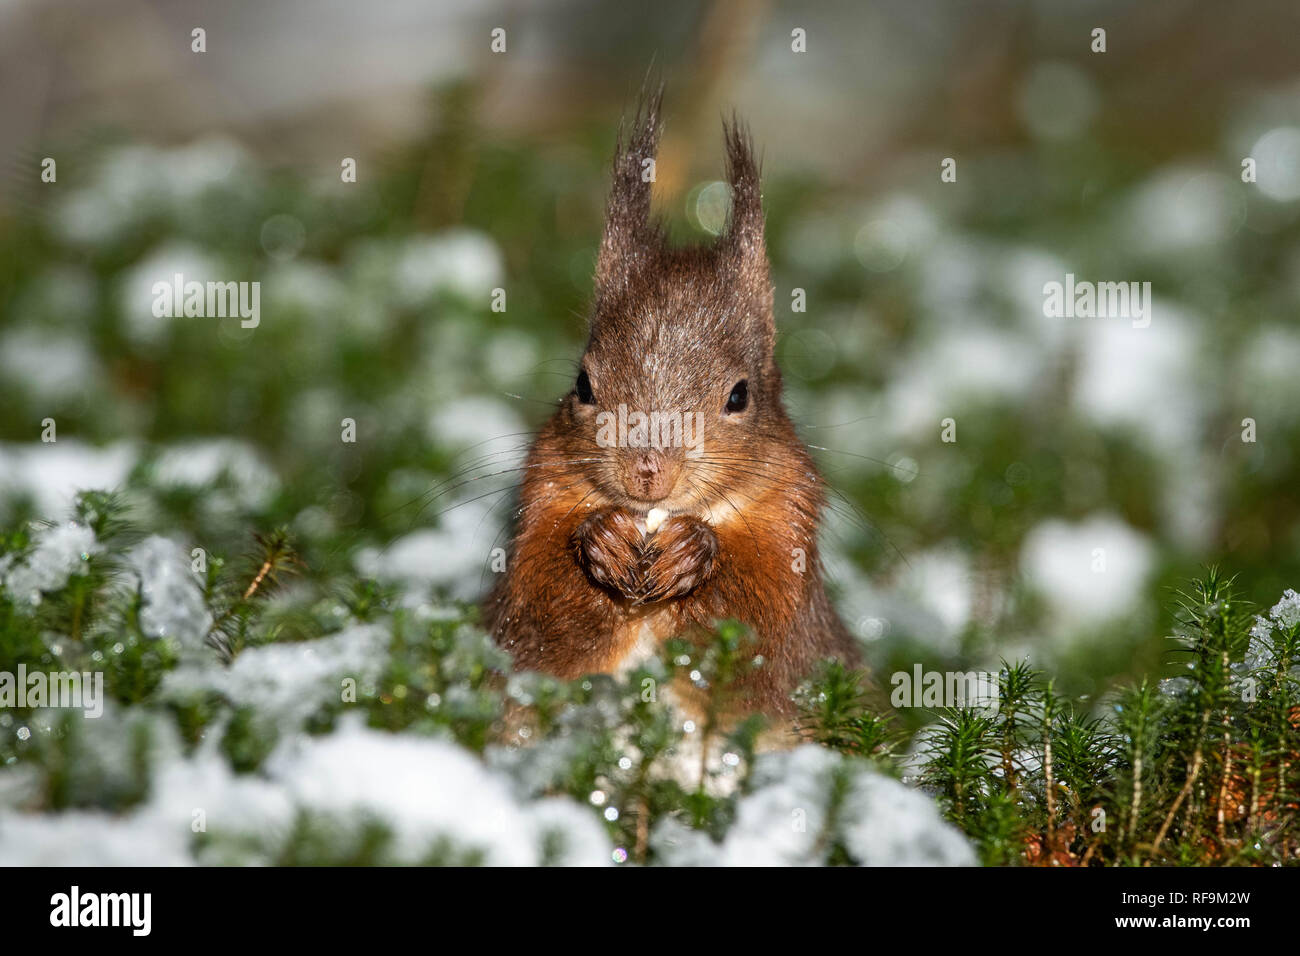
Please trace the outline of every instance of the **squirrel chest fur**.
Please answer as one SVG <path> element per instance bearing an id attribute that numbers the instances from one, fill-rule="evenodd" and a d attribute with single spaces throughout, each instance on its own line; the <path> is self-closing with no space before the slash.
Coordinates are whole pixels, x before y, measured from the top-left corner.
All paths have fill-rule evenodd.
<path id="1" fill-rule="evenodd" d="M 782 406 L 781 377 L 774 358 L 775 326 L 757 168 L 747 136 L 734 124 L 725 129 L 732 210 L 727 228 L 714 245 L 674 249 L 650 214 L 650 184 L 642 178 L 643 161 L 654 157 L 659 137 L 659 97 L 653 97 L 638 113 L 629 138 L 616 149 L 613 182 L 598 260 L 589 338 L 574 387 L 539 433 L 524 465 L 517 522 L 504 574 L 483 605 L 487 627 L 520 668 L 542 670 L 564 678 L 620 670 L 640 662 L 671 636 L 700 634 L 716 620 L 732 618 L 748 624 L 763 662 L 742 683 L 747 705 L 776 714 L 789 712 L 789 693 L 822 657 L 855 662 L 855 647 L 824 592 L 817 540 L 824 485 Z"/>

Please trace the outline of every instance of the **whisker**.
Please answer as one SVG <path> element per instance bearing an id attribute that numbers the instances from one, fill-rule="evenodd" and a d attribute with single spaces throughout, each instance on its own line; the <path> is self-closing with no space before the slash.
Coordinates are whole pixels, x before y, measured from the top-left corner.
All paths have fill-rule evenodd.
<path id="1" fill-rule="evenodd" d="M 498 394 L 518 400 L 546 406 L 552 408 L 556 407 L 558 401 L 553 399 L 549 400 L 536 398 L 515 393 L 502 391 Z"/>
<path id="2" fill-rule="evenodd" d="M 744 522 L 756 549 L 758 548 L 758 539 L 756 534 L 745 513 L 738 508 L 735 504 L 720 487 L 699 475 L 701 480 L 717 494 L 721 496 L 726 503 L 740 516 L 742 521 Z"/>
<path id="3" fill-rule="evenodd" d="M 864 421 L 875 420 L 881 416 L 875 415 L 866 415 L 850 421 L 838 423 L 833 425 L 823 425 L 811 424 L 802 420 L 797 420 L 796 423 L 799 429 L 804 430 L 827 430 L 845 427 Z"/>
<path id="4" fill-rule="evenodd" d="M 510 523 L 504 523 L 498 531 L 489 546 L 489 556 L 496 546 L 502 535 L 514 530 Z M 581 483 L 585 476 L 558 489 L 561 493 L 565 492 Z M 480 576 L 480 589 L 483 589 L 484 580 L 488 571 L 486 565 Z M 516 490 L 523 485 L 518 483 L 510 490 Z M 492 508 L 499 507 L 500 502 Z M 516 517 L 518 517 L 519 512 L 516 512 Z M 479 521 L 485 520 L 486 516 Z"/>
<path id="5" fill-rule="evenodd" d="M 911 565 L 902 551 L 883 530 L 876 525 L 857 505 L 835 486 L 822 482 L 821 487 L 827 491 L 826 506 L 835 513 L 847 518 L 871 536 L 876 537 L 884 542 L 910 569 Z M 735 456 L 704 456 L 696 462 L 717 465 L 731 474 L 738 474 L 759 479 L 772 479 L 772 473 L 759 470 L 752 466 L 764 464 L 786 468 L 789 463 L 780 463 L 755 457 L 751 458 Z M 836 496 L 850 509 L 847 513 L 835 503 Z"/>
<path id="6" fill-rule="evenodd" d="M 589 459 L 576 459 L 557 462 L 537 462 L 499 470 L 488 474 L 473 476 L 443 489 L 430 497 L 421 506 L 412 519 L 412 527 L 429 505 L 439 498 L 474 482 L 536 468 L 551 467 L 559 467 L 602 460 L 598 458 Z M 427 492 L 415 500 L 419 500 L 428 496 Z"/>
<path id="7" fill-rule="evenodd" d="M 548 545 L 553 536 L 556 528 L 566 519 L 584 502 L 593 494 L 599 490 L 594 484 L 593 487 L 569 509 L 560 521 L 556 521 L 548 535 L 547 540 Z"/>
<path id="8" fill-rule="evenodd" d="M 856 458 L 874 463 L 883 465 L 891 469 L 899 469 L 901 465 L 884 460 L 856 453 L 805 443 L 806 447 L 813 449 Z M 921 473 L 918 468 L 917 472 L 911 473 L 915 477 L 922 477 Z M 903 473 L 908 473 L 905 469 Z"/>

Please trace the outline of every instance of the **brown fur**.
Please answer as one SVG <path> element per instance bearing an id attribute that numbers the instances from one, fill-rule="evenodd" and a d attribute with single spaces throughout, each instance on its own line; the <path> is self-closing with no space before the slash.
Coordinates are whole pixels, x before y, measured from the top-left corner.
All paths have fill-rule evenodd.
<path id="1" fill-rule="evenodd" d="M 782 382 L 774 357 L 773 295 L 765 249 L 758 171 L 748 137 L 734 121 L 725 130 L 733 208 L 729 225 L 715 245 L 673 249 L 649 214 L 650 185 L 641 181 L 642 160 L 653 156 L 659 139 L 659 95 L 639 109 L 629 142 L 616 150 L 613 183 L 598 261 L 589 340 L 582 361 L 594 399 L 584 405 L 575 386 L 537 436 L 526 463 L 516 530 L 505 574 L 484 604 L 487 626 L 520 668 L 542 670 L 565 678 L 615 670 L 639 642 L 699 633 L 717 619 L 735 618 L 750 626 L 765 664 L 746 680 L 747 705 L 773 713 L 789 713 L 789 691 L 825 656 L 856 662 L 854 644 L 825 596 L 816 540 L 824 485 L 782 406 Z M 681 447 L 658 450 L 598 446 L 596 414 L 623 403 L 630 409 L 697 413 L 704 429 L 702 455 L 690 459 Z M 748 406 L 739 414 L 725 411 L 733 387 L 743 379 L 748 383 Z M 644 515 L 654 506 L 672 513 L 656 533 L 644 535 Z"/>

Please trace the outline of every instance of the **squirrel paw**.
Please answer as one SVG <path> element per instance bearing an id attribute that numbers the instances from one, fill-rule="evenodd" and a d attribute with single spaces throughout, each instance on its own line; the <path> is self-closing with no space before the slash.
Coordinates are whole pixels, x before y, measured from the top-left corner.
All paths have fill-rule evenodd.
<path id="1" fill-rule="evenodd" d="M 716 535 L 706 523 L 690 515 L 675 515 L 666 519 L 644 543 L 642 560 L 643 586 L 637 603 L 651 603 L 682 596 L 693 590 L 706 580 L 712 572 L 719 547 Z"/>
<path id="2" fill-rule="evenodd" d="M 607 507 L 595 511 L 580 524 L 574 532 L 573 539 L 579 564 L 596 583 L 621 594 L 628 599 L 637 600 L 642 590 L 641 557 L 642 534 L 632 516 L 625 510 Z"/>

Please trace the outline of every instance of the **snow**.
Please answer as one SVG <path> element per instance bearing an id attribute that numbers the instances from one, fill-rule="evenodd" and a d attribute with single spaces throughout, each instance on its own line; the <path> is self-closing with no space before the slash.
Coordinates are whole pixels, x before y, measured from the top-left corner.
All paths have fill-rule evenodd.
<path id="1" fill-rule="evenodd" d="M 62 514 L 71 506 L 77 492 L 84 489 L 112 490 L 122 485 L 136 462 L 137 453 L 134 445 L 123 441 L 100 449 L 74 439 L 64 439 L 56 442 L 0 445 L 0 494 L 24 494 L 33 498 L 39 513 L 48 516 Z"/>
<path id="2" fill-rule="evenodd" d="M 963 836 L 942 820 L 933 802 L 925 795 L 818 745 L 806 744 L 789 751 L 759 755 L 754 766 L 754 791 L 740 799 L 734 824 L 720 844 L 672 819 L 662 822 L 651 835 L 652 845 L 664 864 L 703 866 L 784 866 L 822 864 L 832 842 L 841 843 L 858 864 L 873 866 L 944 866 L 975 865 L 975 855 Z M 830 796 L 838 780 L 845 783 L 843 802 L 831 812 Z"/>
<path id="3" fill-rule="evenodd" d="M 541 359 L 538 341 L 535 337 L 517 329 L 504 329 L 494 332 L 490 340 L 483 345 L 483 365 L 493 384 L 500 388 L 518 388 L 519 383 L 529 377 L 538 366 Z"/>
<path id="4" fill-rule="evenodd" d="M 1204 460 L 1188 447 L 1170 453 L 1163 463 L 1163 476 L 1165 492 L 1156 502 L 1163 532 L 1175 543 L 1190 552 L 1211 553 L 1223 506 L 1224 482 L 1221 470 L 1205 466 Z"/>
<path id="5" fill-rule="evenodd" d="M 932 646 L 941 646 L 950 651 L 957 652 L 959 637 L 969 622 L 972 610 L 975 575 L 968 556 L 955 547 L 929 550 L 910 558 L 903 572 L 902 590 L 917 601 L 918 606 L 935 615 L 942 625 L 932 642 Z"/>
<path id="6" fill-rule="evenodd" d="M 489 583 L 491 549 L 505 546 L 500 533 L 509 515 L 512 490 L 522 477 L 517 467 L 524 454 L 524 444 L 516 433 L 522 431 L 522 424 L 508 407 L 491 400 L 478 399 L 452 404 L 434 416 L 432 431 L 437 440 L 448 448 L 466 448 L 459 471 L 441 482 L 431 482 L 422 497 L 408 508 L 413 519 L 437 524 L 436 528 L 421 528 L 399 538 L 384 547 L 359 550 L 355 560 L 356 568 L 365 576 L 402 584 L 412 594 L 423 594 L 430 587 L 444 590 L 452 597 L 472 601 L 481 595 Z M 484 437 L 502 436 L 492 441 L 483 441 Z"/>
<path id="7" fill-rule="evenodd" d="M 1248 155 L 1256 160 L 1257 186 L 1260 192 L 1274 201 L 1283 202 L 1292 202 L 1300 198 L 1300 128 L 1292 126 L 1282 126 L 1268 130 L 1255 142 Z"/>
<path id="8" fill-rule="evenodd" d="M 933 211 L 924 201 L 907 194 L 895 194 L 875 204 L 861 217 L 865 220 L 854 239 L 854 252 L 862 266 L 871 272 L 887 272 L 899 267 L 910 257 L 926 247 L 941 231 L 940 224 Z"/>
<path id="9" fill-rule="evenodd" d="M 1300 365 L 1300 333 L 1276 323 L 1262 325 L 1251 337 L 1241 351 L 1232 379 L 1240 383 L 1248 404 L 1244 404 L 1242 417 L 1252 417 L 1261 423 L 1261 440 L 1265 440 L 1268 420 L 1294 421 L 1300 414 L 1300 377 L 1294 373 Z"/>
<path id="10" fill-rule="evenodd" d="M 486 460 L 489 455 L 495 467 L 486 466 L 478 471 L 489 472 L 498 471 L 522 460 L 527 444 L 523 420 L 511 406 L 495 398 L 472 396 L 450 401 L 436 409 L 430 417 L 428 432 L 431 438 L 447 449 L 467 452 L 468 461 Z"/>
<path id="11" fill-rule="evenodd" d="M 1245 658 L 1245 664 L 1248 670 L 1258 670 L 1266 667 L 1273 668 L 1279 661 L 1280 643 L 1274 641 L 1274 630 L 1288 631 L 1300 624 L 1300 594 L 1293 589 L 1287 589 L 1278 602 L 1271 608 L 1266 616 L 1260 615 L 1255 617 Z M 1300 674 L 1300 667 L 1291 666 L 1294 673 Z"/>
<path id="12" fill-rule="evenodd" d="M 439 291 L 448 291 L 477 302 L 487 302 L 493 288 L 503 282 L 504 266 L 500 251 L 492 237 L 467 229 L 457 229 L 428 237 L 417 237 L 407 240 L 401 249 L 394 268 L 394 277 L 399 298 L 410 306 L 424 304 Z"/>
<path id="13" fill-rule="evenodd" d="M 157 249 L 124 273 L 119 290 L 119 307 L 127 335 L 138 347 L 150 347 L 166 339 L 173 327 L 192 329 L 197 322 L 215 331 L 215 320 L 154 315 L 155 283 L 172 283 L 177 272 L 183 276 L 185 282 L 233 281 L 239 278 L 230 274 L 211 256 L 193 244 L 173 240 Z"/>
<path id="14" fill-rule="evenodd" d="M 1124 613 L 1140 601 L 1154 558 L 1153 546 L 1146 537 L 1112 515 L 1095 515 L 1077 524 L 1055 519 L 1038 524 L 1026 537 L 1021 552 L 1021 572 L 1028 583 L 1043 594 L 1064 629 L 1106 621 Z"/>
<path id="15" fill-rule="evenodd" d="M 265 274 L 263 280 L 264 307 L 268 313 L 287 312 L 298 312 L 310 318 L 315 324 L 338 315 L 341 304 L 347 301 L 347 290 L 330 266 L 315 260 L 296 260 L 274 265 Z"/>
<path id="16" fill-rule="evenodd" d="M 1061 319 L 1073 323 L 1079 334 L 1080 358 L 1074 397 L 1075 406 L 1091 420 L 1105 426 L 1130 428 L 1153 443 L 1160 452 L 1174 452 L 1186 446 L 1195 446 L 1204 407 L 1195 366 L 1196 345 L 1192 317 L 1168 301 L 1157 298 L 1149 304 L 1151 325 L 1136 329 L 1128 319 Z"/>
<path id="17" fill-rule="evenodd" d="M 1032 331 L 1043 346 L 1058 350 L 1067 340 L 1069 327 L 1059 319 L 1044 315 L 1044 286 L 1050 282 L 1061 282 L 1066 274 L 1076 270 L 1054 253 L 1030 246 L 1016 246 L 1001 251 L 997 265 L 997 286 L 1009 300 L 1018 319 Z M 1043 362 L 1049 356 L 1042 356 L 1038 361 Z"/>
<path id="18" fill-rule="evenodd" d="M 500 526 L 501 517 L 490 514 L 501 498 L 497 497 L 473 501 L 466 498 L 456 506 L 444 501 L 435 502 L 428 510 L 444 512 L 440 518 L 442 529 L 423 529 L 399 538 L 384 549 L 370 548 L 360 551 L 355 560 L 357 570 L 364 576 L 403 585 L 409 598 L 423 598 L 432 587 L 456 599 L 472 600 L 481 595 L 490 582 L 489 546 Z"/>
<path id="19" fill-rule="evenodd" d="M 960 638 L 971 617 L 978 578 L 968 556 L 958 548 L 943 546 L 907 556 L 907 563 L 899 565 L 894 578 L 886 583 L 865 575 L 830 535 L 823 535 L 822 556 L 828 581 L 833 582 L 837 594 L 836 605 L 850 631 L 861 640 L 869 642 L 880 640 L 892 634 L 903 634 L 938 653 L 955 653 L 959 648 Z M 854 530 L 844 518 L 832 516 L 829 521 L 842 523 L 846 535 Z"/>
<path id="20" fill-rule="evenodd" d="M 196 811 L 201 811 L 207 832 L 217 835 L 247 836 L 251 844 L 266 847 L 265 858 L 244 856 L 247 852 L 214 849 L 210 855 L 199 856 L 196 862 L 211 863 L 271 862 L 275 850 L 290 833 L 295 812 L 293 798 L 280 783 L 263 775 L 236 774 L 212 744 L 206 744 L 189 759 L 172 759 L 157 770 L 149 802 L 137 814 L 151 820 L 160 840 L 166 841 L 174 834 L 187 835 L 191 832 Z"/>
<path id="21" fill-rule="evenodd" d="M 40 815 L 0 815 L 0 866 L 186 866 L 193 862 L 186 849 L 185 833 L 178 828 L 160 828 L 144 814 L 123 819 L 101 812 L 72 811 L 60 814 Z"/>
<path id="22" fill-rule="evenodd" d="M 471 229 L 454 229 L 431 235 L 418 235 L 399 240 L 371 240 L 357 244 L 348 265 L 358 284 L 374 288 L 378 294 L 405 308 L 428 307 L 441 293 L 448 293 L 481 306 L 489 305 L 492 290 L 503 285 L 505 270 L 501 252 L 491 236 Z"/>
<path id="23" fill-rule="evenodd" d="M 279 488 L 278 478 L 255 447 L 242 440 L 227 438 L 188 441 L 173 445 L 165 449 L 154 464 L 155 481 L 162 486 L 184 487 L 194 490 L 207 489 L 223 477 L 229 480 L 237 505 L 255 510 L 266 506 Z"/>
<path id="24" fill-rule="evenodd" d="M 294 803 L 351 820 L 370 813 L 394 826 L 397 846 L 411 863 L 439 837 L 449 838 L 459 847 L 481 849 L 486 865 L 522 866 L 539 864 L 546 834 L 561 831 L 566 837 L 562 861 L 571 864 L 601 864 L 610 862 L 610 847 L 595 818 L 569 802 L 572 813 L 552 808 L 540 811 L 513 798 L 507 779 L 491 773 L 476 757 L 451 742 L 387 735 L 350 722 L 332 736 L 308 740 L 301 748 L 283 752 L 271 761 L 270 774 L 283 782 Z M 545 807 L 553 801 L 543 800 L 537 806 Z"/>
<path id="25" fill-rule="evenodd" d="M 140 777 L 140 763 L 146 760 L 151 767 L 164 767 L 181 756 L 182 746 L 173 716 L 159 709 L 125 706 L 106 695 L 101 717 L 88 719 L 80 708 L 45 707 L 31 712 L 24 720 L 33 741 L 49 758 L 56 754 L 64 755 L 58 774 L 62 774 L 65 797 L 74 805 L 86 806 L 91 801 L 113 803 L 138 795 L 146 787 Z M 47 791 L 42 790 L 38 802 L 45 800 Z"/>
<path id="26" fill-rule="evenodd" d="M 974 396 L 1018 400 L 1026 395 L 1040 365 L 1039 353 L 1021 333 L 989 327 L 970 326 L 945 332 L 907 358 L 895 371 L 886 393 L 886 411 L 870 423 L 877 429 L 887 426 L 897 437 L 915 440 L 919 436 L 938 436 L 942 418 L 953 416 L 960 422 L 964 401 Z"/>
<path id="27" fill-rule="evenodd" d="M 192 758 L 172 757 L 157 773 L 150 800 L 123 817 L 81 812 L 45 815 L 0 814 L 0 865 L 183 865 L 189 863 L 272 863 L 301 810 L 326 815 L 342 833 L 378 819 L 395 833 L 392 849 L 400 863 L 417 863 L 441 840 L 462 852 L 479 851 L 487 865 L 529 866 L 547 862 L 569 865 L 602 865 L 611 862 L 611 847 L 597 818 L 568 799 L 550 798 L 527 804 L 512 797 L 508 779 L 489 770 L 471 753 L 448 741 L 395 735 L 364 728 L 359 721 L 344 720 L 335 734 L 286 742 L 268 760 L 264 775 L 236 775 L 209 744 Z M 199 858 L 193 856 L 193 826 L 200 817 L 212 843 Z"/>
<path id="28" fill-rule="evenodd" d="M 376 680 L 388 660 L 389 633 L 376 625 L 359 625 L 330 636 L 304 642 L 270 644 L 244 649 L 227 668 L 192 663 L 169 672 L 164 679 L 162 695 L 175 700 L 206 691 L 217 692 L 236 706 L 251 707 L 284 727 L 299 727 L 324 704 L 342 700 L 344 677 L 355 680 L 359 697 L 366 683 Z"/>
<path id="29" fill-rule="evenodd" d="M 0 571 L 3 575 L 4 587 L 15 595 L 26 598 L 31 604 L 40 604 L 42 592 L 57 591 L 66 585 L 70 576 L 79 571 L 90 556 L 101 550 L 92 529 L 74 522 L 66 522 L 36 533 L 32 550 L 20 558 L 0 559 Z"/>
<path id="30" fill-rule="evenodd" d="M 202 646 L 213 624 L 198 578 L 192 570 L 189 554 L 176 543 L 160 536 L 151 536 L 135 546 L 126 558 L 138 578 L 142 600 L 140 619 L 142 631 L 150 638 L 175 638 L 184 646 L 194 649 Z"/>
<path id="31" fill-rule="evenodd" d="M 1161 680 L 1158 685 L 1161 694 L 1168 698 L 1179 698 L 1190 690 L 1193 686 L 1192 681 L 1186 677 L 1179 676 Z"/>
<path id="32" fill-rule="evenodd" d="M 246 152 L 234 141 L 220 137 L 211 137 L 173 148 L 133 145 L 110 150 L 82 187 L 71 190 L 55 207 L 53 217 L 54 229 L 63 239 L 74 245 L 95 246 L 114 242 L 152 217 L 161 215 L 178 216 L 184 214 L 195 200 L 211 189 L 246 187 L 257 176 Z"/>
<path id="33" fill-rule="evenodd" d="M 86 343 L 85 336 L 60 332 L 36 325 L 27 325 L 8 330 L 0 339 L 0 367 L 6 379 L 20 386 L 32 405 L 62 400 L 80 395 L 99 387 L 101 375 L 98 362 Z"/>
<path id="34" fill-rule="evenodd" d="M 1282 628 L 1289 629 L 1300 625 L 1300 594 L 1293 589 L 1287 589 L 1278 603 L 1271 608 L 1269 613 L 1271 618 Z"/>
<path id="35" fill-rule="evenodd" d="M 957 830 L 943 821 L 933 801 L 927 796 L 895 780 L 876 773 L 860 773 L 855 776 L 846 814 L 841 824 L 844 844 L 853 857 L 868 866 L 973 866 L 976 862 L 973 850 Z"/>
<path id="36" fill-rule="evenodd" d="M 1122 228 L 1126 247 L 1139 250 L 1142 255 L 1165 256 L 1176 264 L 1188 250 L 1221 242 L 1242 225 L 1245 217 L 1245 201 L 1241 183 L 1204 168 L 1179 166 L 1163 169 L 1136 187 L 1130 201 L 1124 208 Z"/>
<path id="37" fill-rule="evenodd" d="M 541 737 L 524 745 L 499 746 L 491 744 L 485 751 L 485 759 L 489 767 L 506 773 L 514 782 L 518 795 L 525 796 L 539 794 L 563 785 L 565 777 L 584 747 L 593 743 L 589 735 L 578 732 L 565 732 Z"/>
<path id="38" fill-rule="evenodd" d="M 956 547 L 943 546 L 907 556 L 907 564 L 900 564 L 895 578 L 885 586 L 864 574 L 833 540 L 823 542 L 822 555 L 828 579 L 834 582 L 839 594 L 837 606 L 850 630 L 863 640 L 874 642 L 896 629 L 940 653 L 957 653 L 961 635 L 971 619 L 976 579 L 969 556 Z"/>

